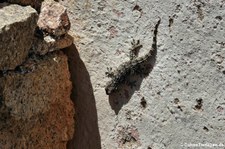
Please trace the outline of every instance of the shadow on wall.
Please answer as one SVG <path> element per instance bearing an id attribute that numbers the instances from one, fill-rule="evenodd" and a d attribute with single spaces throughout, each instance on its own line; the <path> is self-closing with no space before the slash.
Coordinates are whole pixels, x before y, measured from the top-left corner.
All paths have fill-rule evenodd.
<path id="1" fill-rule="evenodd" d="M 148 76 L 151 72 L 154 66 L 156 61 L 157 51 L 157 47 L 154 47 L 156 50 L 153 52 L 151 57 L 150 60 L 143 64 L 143 68 L 144 66 L 146 68 L 145 73 L 143 76 L 137 75 L 132 76 L 128 76 L 126 80 L 127 81 L 133 84 L 135 84 L 132 88 L 125 84 L 121 84 L 118 89 L 118 91 L 113 93 L 109 95 L 109 102 L 111 107 L 114 111 L 116 115 L 118 114 L 123 105 L 127 104 L 134 93 L 135 91 L 139 90 L 142 82 L 144 78 Z M 144 97 L 140 97 L 140 105 L 141 103 L 141 99 Z"/>
<path id="2" fill-rule="evenodd" d="M 79 54 L 74 44 L 68 48 L 65 49 L 65 54 L 68 56 L 69 70 L 70 68 L 71 78 L 73 86 L 71 98 L 73 100 L 75 107 L 75 132 L 72 140 L 69 141 L 67 145 L 67 149 L 101 149 L 101 143 L 98 125 L 97 114 L 96 105 L 92 87 L 89 74 L 82 60 L 80 59 Z"/>

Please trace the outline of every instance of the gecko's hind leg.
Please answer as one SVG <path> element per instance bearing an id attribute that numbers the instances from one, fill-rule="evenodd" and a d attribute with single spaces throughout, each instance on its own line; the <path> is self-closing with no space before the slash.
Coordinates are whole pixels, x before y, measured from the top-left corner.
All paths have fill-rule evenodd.
<path id="1" fill-rule="evenodd" d="M 139 51 L 142 47 L 141 43 L 140 45 L 140 40 L 135 41 L 134 38 L 131 43 L 132 45 L 132 47 L 130 49 L 130 60 L 135 60 L 133 59 L 137 58 Z"/>

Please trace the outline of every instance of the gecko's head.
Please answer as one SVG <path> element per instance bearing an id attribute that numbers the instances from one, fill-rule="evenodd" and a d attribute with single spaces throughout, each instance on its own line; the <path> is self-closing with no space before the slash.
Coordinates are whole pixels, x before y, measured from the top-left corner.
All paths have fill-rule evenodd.
<path id="1" fill-rule="evenodd" d="M 106 85 L 105 90 L 107 95 L 109 95 L 115 91 L 116 89 L 117 91 L 117 88 L 114 83 L 110 82 Z"/>
<path id="2" fill-rule="evenodd" d="M 109 88 L 105 88 L 106 94 L 108 95 L 112 93 L 112 90 Z"/>

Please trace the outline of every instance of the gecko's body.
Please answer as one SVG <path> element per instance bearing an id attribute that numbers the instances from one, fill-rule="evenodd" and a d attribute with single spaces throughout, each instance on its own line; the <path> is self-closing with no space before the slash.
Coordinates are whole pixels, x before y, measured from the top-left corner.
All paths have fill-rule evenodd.
<path id="1" fill-rule="evenodd" d="M 157 37 L 158 27 L 160 23 L 160 19 L 155 26 L 155 30 L 154 30 L 152 47 L 149 52 L 145 55 L 141 57 L 135 57 L 134 54 L 132 55 L 130 61 L 125 62 L 122 64 L 113 72 L 108 73 L 108 77 L 109 75 L 112 79 L 106 84 L 105 90 L 107 95 L 108 95 L 116 91 L 118 88 L 120 84 L 125 83 L 127 76 L 133 75 L 136 74 L 142 75 L 143 72 L 142 72 L 144 68 L 143 67 L 144 63 L 149 61 L 152 57 L 153 53 L 157 50 Z M 139 44 L 139 40 L 137 43 L 132 43 L 133 46 L 131 50 L 131 53 L 142 47 L 143 46 Z"/>

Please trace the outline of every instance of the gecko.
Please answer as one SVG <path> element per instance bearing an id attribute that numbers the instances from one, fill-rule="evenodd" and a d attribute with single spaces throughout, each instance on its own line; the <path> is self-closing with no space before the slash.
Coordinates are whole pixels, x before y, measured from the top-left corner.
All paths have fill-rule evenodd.
<path id="1" fill-rule="evenodd" d="M 130 50 L 130 60 L 121 64 L 116 70 L 112 71 L 112 68 L 108 68 L 108 72 L 106 72 L 106 75 L 112 79 L 108 82 L 107 83 L 105 89 L 107 95 L 109 95 L 117 91 L 119 86 L 124 83 L 126 83 L 126 79 L 128 76 L 137 74 L 139 75 L 143 75 L 144 72 L 145 74 L 145 70 L 144 66 L 145 62 L 147 62 L 151 59 L 154 52 L 157 51 L 157 39 L 158 27 L 161 21 L 161 19 L 159 19 L 155 26 L 153 34 L 153 41 L 152 46 L 148 53 L 141 57 L 139 57 L 137 56 L 137 52 L 142 46 L 139 40 L 137 40 L 137 43 L 134 39 L 131 43 L 132 44 L 132 48 Z"/>

